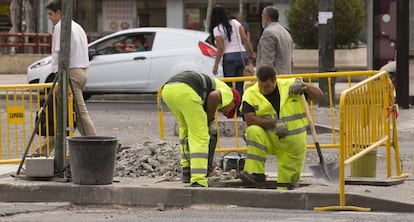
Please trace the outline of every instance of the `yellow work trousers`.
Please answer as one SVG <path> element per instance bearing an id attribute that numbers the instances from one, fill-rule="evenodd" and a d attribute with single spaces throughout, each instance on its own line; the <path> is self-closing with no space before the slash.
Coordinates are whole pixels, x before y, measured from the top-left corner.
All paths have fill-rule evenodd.
<path id="1" fill-rule="evenodd" d="M 164 86 L 162 93 L 162 98 L 177 120 L 179 127 L 179 135 L 180 141 L 184 141 L 188 140 L 188 148 L 186 142 L 180 142 L 181 162 L 182 168 L 190 167 L 191 177 L 190 184 L 197 182 L 197 183 L 204 186 L 208 186 L 207 174 L 208 162 L 209 139 L 207 117 L 206 113 L 203 108 L 203 104 L 200 96 L 189 86 L 183 83 L 169 83 Z"/>
<path id="2" fill-rule="evenodd" d="M 264 174 L 265 170 L 265 163 L 267 154 L 275 155 L 277 159 L 277 174 L 278 172 L 277 181 L 280 183 L 297 183 L 300 179 L 301 173 L 304 167 L 306 152 L 306 132 L 288 136 L 282 139 L 276 136 L 274 132 L 264 130 L 262 127 L 256 125 L 252 125 L 246 128 L 247 150 L 247 157 L 244 168 L 244 171 L 249 173 Z"/>

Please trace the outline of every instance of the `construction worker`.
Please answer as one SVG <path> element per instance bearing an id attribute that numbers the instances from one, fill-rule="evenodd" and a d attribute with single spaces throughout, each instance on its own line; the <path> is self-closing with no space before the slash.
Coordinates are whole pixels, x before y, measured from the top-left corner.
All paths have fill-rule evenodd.
<path id="1" fill-rule="evenodd" d="M 246 131 L 247 155 L 245 162 L 244 169 L 240 174 L 239 177 L 244 183 L 252 185 L 261 183 L 265 181 L 265 163 L 267 154 L 275 155 L 277 159 L 277 179 L 278 183 L 289 183 L 295 185 L 299 181 L 304 165 L 306 150 L 306 144 L 307 140 L 306 127 L 308 123 L 303 102 L 301 98 L 303 92 L 309 100 L 319 100 L 324 97 L 322 91 L 317 87 L 309 83 L 305 83 L 300 79 L 291 78 L 287 79 L 276 79 L 276 71 L 272 66 L 266 65 L 258 68 L 257 73 L 257 83 L 247 89 L 244 94 L 242 100 L 241 111 L 244 120 L 247 126 Z M 286 187 L 278 187 L 278 189 L 286 189 Z"/>
<path id="2" fill-rule="evenodd" d="M 181 156 L 181 166 L 183 171 L 183 175 L 182 179 L 184 183 L 190 183 L 194 187 L 208 187 L 207 172 L 208 174 L 209 145 L 210 135 L 216 135 L 217 131 L 215 120 L 216 109 L 229 118 L 233 118 L 237 108 L 240 104 L 240 96 L 236 89 L 232 89 L 223 82 L 217 79 L 204 74 L 191 71 L 185 71 L 171 77 L 163 87 L 162 94 L 162 98 L 177 120 L 179 127 L 180 148 Z M 210 147 L 210 157 L 212 151 Z"/>

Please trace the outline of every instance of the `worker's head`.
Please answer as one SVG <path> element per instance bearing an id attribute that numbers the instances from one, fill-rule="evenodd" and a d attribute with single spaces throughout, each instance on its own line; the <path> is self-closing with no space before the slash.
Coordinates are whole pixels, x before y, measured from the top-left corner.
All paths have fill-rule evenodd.
<path id="1" fill-rule="evenodd" d="M 215 86 L 215 90 L 219 91 L 220 92 L 220 96 L 221 102 L 218 106 L 218 111 L 222 113 L 227 117 L 230 118 L 234 117 L 234 115 L 236 111 L 240 105 L 240 95 L 237 90 L 230 88 L 226 83 L 221 80 L 217 78 L 214 78 Z"/>
<path id="2" fill-rule="evenodd" d="M 241 101 L 240 95 L 236 89 L 231 89 L 231 98 L 226 98 L 229 96 L 225 94 L 223 95 L 222 96 L 222 103 L 224 104 L 229 103 L 226 105 L 222 107 L 221 112 L 228 118 L 233 118 L 235 114 L 237 109 L 239 108 Z M 229 100 L 231 101 L 229 102 L 225 102 Z"/>
<path id="3" fill-rule="evenodd" d="M 61 4 L 62 1 L 60 0 L 50 0 L 46 5 L 47 12 L 49 20 L 55 25 L 60 21 L 62 17 Z"/>
<path id="4" fill-rule="evenodd" d="M 268 6 L 263 9 L 261 17 L 262 19 L 262 27 L 264 27 L 273 22 L 278 22 L 279 20 L 279 11 L 276 7 L 272 6 Z"/>
<path id="5" fill-rule="evenodd" d="M 257 75 L 258 83 L 259 88 L 261 93 L 264 95 L 268 95 L 271 93 L 272 93 L 276 86 L 276 72 L 273 66 L 268 65 L 264 65 L 264 66 L 259 67 L 256 74 Z"/>

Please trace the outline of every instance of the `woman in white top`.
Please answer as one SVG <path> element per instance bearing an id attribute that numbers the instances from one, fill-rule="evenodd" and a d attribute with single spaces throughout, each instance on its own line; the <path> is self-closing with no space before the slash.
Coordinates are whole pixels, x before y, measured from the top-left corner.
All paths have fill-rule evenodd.
<path id="1" fill-rule="evenodd" d="M 218 65 L 223 57 L 222 65 L 224 77 L 237 77 L 242 76 L 244 66 L 248 63 L 247 49 L 250 57 L 253 61 L 256 57 L 251 44 L 245 33 L 243 26 L 235 19 L 230 19 L 225 8 L 216 5 L 212 10 L 210 26 L 210 36 L 215 40 L 215 44 L 217 48 L 217 54 L 212 74 L 217 75 L 218 71 Z M 236 88 L 241 96 L 243 93 L 243 82 L 236 83 Z"/>

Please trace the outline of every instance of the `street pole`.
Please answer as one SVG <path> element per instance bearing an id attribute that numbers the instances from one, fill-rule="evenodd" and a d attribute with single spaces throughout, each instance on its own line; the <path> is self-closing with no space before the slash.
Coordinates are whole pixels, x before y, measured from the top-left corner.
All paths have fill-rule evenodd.
<path id="1" fill-rule="evenodd" d="M 208 4 L 206 16 L 206 30 L 204 31 L 209 32 L 210 30 L 210 24 L 211 26 L 210 22 L 212 9 L 215 3 L 215 0 L 208 0 Z M 214 41 L 214 39 L 211 40 Z"/>
<path id="2" fill-rule="evenodd" d="M 335 71 L 335 43 L 334 20 L 334 0 L 319 0 L 319 11 L 318 15 L 319 31 L 319 72 L 331 72 Z M 323 107 L 329 107 L 329 97 L 328 78 L 319 78 L 319 86 L 324 94 L 324 98 L 319 101 L 319 105 Z M 334 98 L 335 92 L 333 79 L 331 82 L 332 95 Z"/>
<path id="3" fill-rule="evenodd" d="M 396 14 L 397 18 L 396 41 L 397 57 L 396 61 L 397 65 L 396 70 L 396 82 L 397 102 L 400 107 L 404 109 L 409 109 L 410 102 L 409 93 L 409 84 L 410 80 L 409 73 L 409 19 L 409 0 L 397 0 L 397 10 Z"/>
<path id="4" fill-rule="evenodd" d="M 55 158 L 54 156 L 55 166 L 55 172 L 64 172 L 64 176 L 66 177 L 66 171 L 64 171 L 65 164 L 66 160 L 66 143 L 65 138 L 67 134 L 67 124 L 68 120 L 67 107 L 67 98 L 69 61 L 70 50 L 71 32 L 72 10 L 72 1 L 62 1 L 62 8 L 61 31 L 60 42 L 59 63 L 58 75 L 59 81 L 57 98 L 56 125 Z"/>

